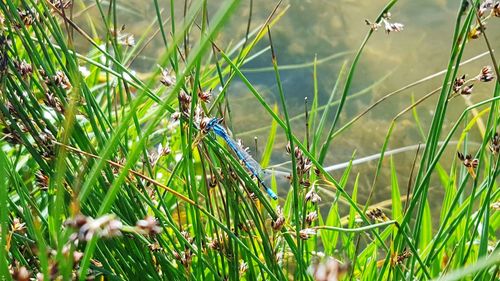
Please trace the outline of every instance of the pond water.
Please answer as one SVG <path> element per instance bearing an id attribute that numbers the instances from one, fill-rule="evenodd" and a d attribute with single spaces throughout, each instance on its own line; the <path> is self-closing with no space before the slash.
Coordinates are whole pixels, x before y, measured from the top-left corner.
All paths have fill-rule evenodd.
<path id="1" fill-rule="evenodd" d="M 446 69 L 451 46 L 454 24 L 460 1 L 452 0 L 399 1 L 391 11 L 392 21 L 404 24 L 403 32 L 387 34 L 382 29 L 373 34 L 362 56 L 353 81 L 351 95 L 370 87 L 365 93 L 349 100 L 346 104 L 337 128 L 339 128 L 383 96 L 408 84 Z M 286 13 L 271 30 L 279 64 L 283 66 L 312 63 L 316 55 L 319 60 L 338 54 L 337 58 L 326 61 L 318 65 L 318 89 L 320 106 L 327 102 L 344 60 L 351 61 L 369 29 L 364 19 L 373 21 L 387 1 L 321 0 L 291 0 L 282 2 L 279 11 L 289 6 Z M 354 152 L 357 159 L 380 152 L 392 118 L 411 103 L 412 95 L 417 100 L 440 86 L 444 76 L 439 76 L 386 100 L 333 140 L 325 162 L 327 166 L 349 161 Z M 229 95 L 234 135 L 240 138 L 249 146 L 253 147 L 254 137 L 258 137 L 260 146 L 264 145 L 271 119 L 242 83 L 236 80 L 230 88 Z M 290 115 L 296 116 L 304 113 L 304 98 L 308 97 L 310 105 L 313 97 L 313 70 L 311 66 L 280 71 Z M 270 103 L 279 102 L 274 72 L 267 69 L 272 66 L 270 52 L 267 51 L 244 66 L 244 73 Z M 119 23 L 127 25 L 127 31 L 139 36 L 155 17 L 153 1 L 123 1 Z M 425 142 L 411 112 L 399 119 L 389 144 L 389 150 L 418 144 Z M 249 1 L 242 1 L 238 10 L 217 40 L 220 46 L 234 44 L 244 37 L 250 9 Z M 443 128 L 445 134 L 469 102 L 477 102 L 491 96 L 493 83 L 476 84 L 470 101 L 458 98 L 453 101 Z M 360 173 L 359 200 L 365 200 L 371 187 L 377 159 L 354 166 L 349 188 L 351 188 L 356 174 Z M 146 71 L 156 66 L 156 59 L 163 50 L 162 39 L 158 35 L 146 48 L 133 66 L 139 71 Z M 416 150 L 393 155 L 401 187 L 405 190 Z M 279 1 L 253 0 L 252 29 L 263 23 Z M 377 183 L 377 190 L 373 202 L 379 202 L 391 198 L 387 191 L 390 185 L 389 164 L 387 160 Z M 437 97 L 428 100 L 417 108 L 423 132 L 427 134 Z M 492 18 L 488 20 L 486 32 L 495 49 L 500 49 L 500 18 Z M 476 76 L 483 66 L 491 64 L 489 56 L 484 56 L 460 68 L 459 73 L 467 73 L 469 77 Z M 289 159 L 285 151 L 286 140 L 281 130 L 273 154 L 272 164 L 279 164 Z M 464 59 L 470 58 L 487 51 L 483 37 L 467 43 Z M 291 123 L 297 136 L 304 136 L 305 120 L 302 116 Z M 159 1 L 165 16 L 169 14 L 169 1 Z M 481 141 L 477 129 L 472 129 L 470 142 Z M 443 189 L 437 184 L 431 191 L 439 198 Z M 268 46 L 267 37 L 256 47 L 256 52 Z M 208 1 L 213 13 L 222 1 Z M 456 148 L 454 144 L 446 151 L 449 156 L 455 154 Z M 178 1 L 178 14 L 182 15 L 183 1 Z M 337 179 L 344 170 L 333 171 Z M 442 162 L 445 169 L 451 163 Z M 334 106 L 329 120 L 333 120 Z M 440 204 L 440 199 L 430 204 Z M 478 149 L 473 144 L 470 149 Z"/>
<path id="2" fill-rule="evenodd" d="M 392 10 L 392 21 L 405 24 L 403 32 L 387 34 L 381 29 L 373 35 L 365 49 L 354 79 L 351 95 L 375 84 L 373 88 L 362 95 L 348 101 L 341 116 L 339 128 L 383 96 L 406 85 L 433 74 L 446 69 L 451 46 L 454 24 L 460 1 L 399 1 Z M 279 65 L 303 64 L 312 62 L 315 56 L 320 59 L 358 49 L 368 30 L 365 19 L 373 21 L 387 1 L 288 1 L 289 9 L 282 19 L 271 29 Z M 442 85 L 443 75 L 405 91 L 385 101 L 355 123 L 334 140 L 325 163 L 328 166 L 348 161 L 355 151 L 356 158 L 377 154 L 381 149 L 391 121 L 398 113 L 411 104 L 412 94 L 416 100 Z M 264 113 L 257 113 L 258 105 L 242 85 L 241 90 L 232 92 L 236 97 L 232 99 L 234 123 L 239 125 L 237 133 L 248 144 L 252 144 L 252 138 L 256 135 L 264 139 L 266 131 L 258 129 L 270 122 Z M 307 67 L 302 69 L 284 70 L 280 73 L 283 82 L 284 90 L 291 115 L 295 116 L 304 113 L 304 98 L 308 97 L 311 102 L 313 95 L 313 67 Z M 389 144 L 389 150 L 415 145 L 425 142 L 411 112 L 399 119 Z M 323 63 L 318 66 L 318 87 L 321 105 L 327 102 L 344 60 L 352 61 L 353 53 Z M 453 100 L 442 132 L 446 133 L 467 104 L 476 102 L 491 96 L 493 84 L 476 84 L 477 90 L 468 102 L 461 98 Z M 354 181 L 356 173 L 360 173 L 359 199 L 364 201 L 372 184 L 378 159 L 354 166 L 349 189 Z M 268 93 L 267 100 L 279 102 L 273 71 L 247 72 L 247 76 L 262 92 Z M 400 186 L 405 190 L 416 149 L 393 155 L 398 172 Z M 379 202 L 389 199 L 390 178 L 388 157 L 386 157 L 373 202 Z M 417 109 L 423 128 L 423 132 L 427 133 L 437 97 L 428 100 Z M 254 4 L 254 22 L 263 22 L 277 2 L 256 0 Z M 489 56 L 484 56 L 460 68 L 459 73 L 466 73 L 471 77 L 478 74 L 483 65 L 492 65 Z M 492 18 L 488 21 L 486 32 L 495 49 L 500 48 L 500 32 L 496 32 L 500 24 L 500 19 Z M 464 58 L 470 58 L 487 51 L 483 37 L 468 43 Z M 269 52 L 244 67 L 248 69 L 268 68 L 272 66 Z M 275 159 L 277 163 L 289 159 L 284 151 L 285 141 L 284 137 L 276 146 Z M 440 204 L 443 191 L 438 182 L 432 190 L 435 200 L 430 205 Z M 301 118 L 291 124 L 298 135 L 304 135 L 305 119 Z M 444 159 L 451 159 L 457 148 L 451 144 Z M 240 33 L 244 32 L 245 25 L 238 19 L 234 25 Z M 481 141 L 477 130 L 471 130 L 471 141 Z M 339 170 L 334 173 L 338 179 L 343 170 Z M 448 167 L 450 163 L 441 162 L 444 167 Z M 335 110 L 331 110 L 331 121 Z M 471 150 L 478 147 L 471 145 Z"/>

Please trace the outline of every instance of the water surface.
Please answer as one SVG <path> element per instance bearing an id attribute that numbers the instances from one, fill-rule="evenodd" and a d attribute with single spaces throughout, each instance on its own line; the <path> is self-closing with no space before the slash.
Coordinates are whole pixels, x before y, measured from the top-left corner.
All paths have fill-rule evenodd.
<path id="1" fill-rule="evenodd" d="M 371 87 L 366 93 L 349 100 L 346 104 L 337 127 L 338 129 L 381 97 L 408 84 L 445 69 L 448 63 L 454 24 L 460 1 L 432 0 L 398 2 L 392 10 L 392 21 L 405 24 L 403 32 L 387 34 L 381 29 L 373 35 L 362 56 L 354 78 L 350 95 Z M 311 63 L 316 56 L 320 60 L 336 54 L 348 53 L 318 65 L 318 84 L 319 102 L 322 106 L 327 102 L 344 60 L 350 62 L 368 31 L 365 19 L 373 21 L 387 1 L 319 0 L 292 0 L 282 2 L 279 11 L 290 5 L 286 13 L 271 30 L 279 65 L 290 65 Z M 417 100 L 441 85 L 443 77 L 438 77 L 405 91 L 385 101 L 336 138 L 332 143 L 325 165 L 333 165 L 348 161 L 353 154 L 358 158 L 378 153 L 382 147 L 391 119 L 412 102 L 412 96 Z M 240 81 L 235 80 L 230 88 L 229 98 L 233 128 L 233 133 L 253 149 L 254 137 L 258 137 L 260 146 L 264 145 L 268 130 L 262 128 L 270 125 L 271 119 Z M 427 133 L 437 98 L 430 99 L 416 109 L 423 128 L 419 129 L 413 115 L 409 113 L 399 119 L 389 144 L 389 150 L 426 142 L 422 133 Z M 304 113 L 304 97 L 313 102 L 313 67 L 308 67 L 280 71 L 290 115 L 296 116 Z M 246 76 L 269 103 L 279 103 L 274 72 L 265 69 L 271 67 L 271 53 L 267 51 L 244 66 Z M 127 26 L 127 31 L 140 36 L 155 18 L 154 5 L 148 2 L 129 0 L 122 3 L 119 22 Z M 250 1 L 241 1 L 241 5 L 216 41 L 221 46 L 233 45 L 244 37 L 250 12 Z M 139 71 L 147 71 L 155 67 L 157 59 L 164 50 L 160 36 L 156 36 L 132 66 Z M 354 166 L 348 189 L 352 188 L 355 175 L 360 172 L 359 200 L 365 200 L 372 183 L 377 160 Z M 402 189 L 406 189 L 411 167 L 416 151 L 410 150 L 393 156 Z M 251 29 L 257 28 L 271 13 L 278 1 L 253 0 Z M 389 165 L 387 160 L 376 185 L 378 190 L 373 201 L 378 202 L 391 198 L 387 190 L 390 186 Z M 451 104 L 442 132 L 446 133 L 467 104 L 466 100 L 457 97 Z M 280 130 L 273 155 L 272 164 L 279 164 L 289 159 L 285 152 L 286 139 Z M 500 49 L 499 18 L 491 18 L 487 23 L 487 34 L 495 49 Z M 493 83 L 476 83 L 474 93 L 469 102 L 474 103 L 491 96 Z M 459 73 L 466 73 L 470 78 L 478 73 L 483 65 L 491 64 L 487 55 L 459 69 Z M 468 43 L 464 55 L 465 59 L 487 51 L 483 37 Z M 299 118 L 291 124 L 297 136 L 304 136 L 305 124 L 304 118 Z M 435 200 L 431 204 L 440 204 L 441 185 L 437 181 L 432 190 Z M 214 13 L 221 1 L 209 1 L 210 13 Z M 169 1 L 160 1 L 166 18 L 169 13 Z M 471 142 L 480 141 L 478 131 L 474 128 L 471 132 Z M 267 47 L 269 42 L 266 37 L 256 48 L 255 52 Z M 450 156 L 455 153 L 456 147 L 452 144 L 445 153 Z M 176 7 L 176 14 L 182 15 L 183 5 L 180 1 Z M 448 167 L 450 157 L 445 157 L 442 166 Z M 337 107 L 332 107 L 330 121 Z M 343 171 L 333 172 L 337 178 Z M 471 149 L 478 148 L 472 144 Z"/>

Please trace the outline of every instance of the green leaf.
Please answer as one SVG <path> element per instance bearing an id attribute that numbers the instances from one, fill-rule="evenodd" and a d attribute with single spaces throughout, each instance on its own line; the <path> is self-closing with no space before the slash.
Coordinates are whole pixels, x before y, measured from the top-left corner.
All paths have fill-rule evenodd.
<path id="1" fill-rule="evenodd" d="M 394 163 L 393 157 L 390 158 L 391 170 L 391 187 L 392 209 L 392 213 L 393 219 L 398 221 L 399 223 L 402 219 L 402 215 L 403 217 L 402 210 L 401 195 L 400 193 L 397 175 L 396 170 Z"/>
<path id="2" fill-rule="evenodd" d="M 10 264 L 7 258 L 6 243 L 7 235 L 9 228 L 9 221 L 8 214 L 7 210 L 9 210 L 8 203 L 8 186 L 7 182 L 8 180 L 6 168 L 7 166 L 7 159 L 5 154 L 3 150 L 3 141 L 0 141 L 0 211 L 0 236 L 0 275 L 11 280 L 10 275 L 8 268 L 8 264 Z"/>
<path id="3" fill-rule="evenodd" d="M 269 164 L 271 158 L 277 130 L 278 125 L 276 121 L 272 120 L 271 128 L 270 129 L 268 138 L 265 149 L 262 155 L 262 158 L 260 163 L 262 167 L 267 167 Z M 273 108 L 274 113 L 278 113 L 278 107 L 276 103 Z"/>

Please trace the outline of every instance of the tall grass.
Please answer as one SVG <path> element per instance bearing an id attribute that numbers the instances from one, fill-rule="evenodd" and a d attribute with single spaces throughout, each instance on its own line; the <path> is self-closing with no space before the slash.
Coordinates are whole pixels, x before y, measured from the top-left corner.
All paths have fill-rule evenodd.
<path id="1" fill-rule="evenodd" d="M 359 93 L 351 93 L 359 61 L 375 30 L 370 28 L 352 60 L 344 62 L 327 104 L 319 104 L 317 66 L 326 59 L 303 65 L 279 66 L 280 50 L 273 45 L 272 30 L 289 8 L 280 2 L 265 21 L 255 24 L 250 12 L 245 37 L 226 46 L 217 37 L 241 3 L 236 0 L 223 1 L 213 12 L 209 1 L 153 1 L 154 12 L 149 27 L 135 41 L 120 26 L 119 11 L 128 7 L 119 1 L 71 2 L 57 1 L 9 0 L 0 2 L 3 19 L 0 46 L 1 97 L 0 204 L 0 274 L 4 280 L 52 279 L 209 280 L 332 280 L 443 279 L 496 280 L 499 275 L 500 255 L 497 235 L 500 222 L 498 185 L 500 140 L 496 134 L 499 121 L 498 65 L 483 25 L 478 23 L 476 3 L 459 7 L 446 70 L 413 83 L 382 98 L 342 125 L 341 115 L 352 96 L 369 93 L 370 87 Z M 232 122 L 230 92 L 233 80 L 241 81 L 272 121 L 260 163 L 266 168 L 272 161 L 273 150 L 284 149 L 274 143 L 280 133 L 286 137 L 291 162 L 289 182 L 284 184 L 278 171 L 266 180 L 281 198 L 273 202 L 223 141 L 203 129 L 204 118 L 224 117 L 224 127 L 239 126 Z M 444 73 L 441 87 L 406 106 L 389 124 L 367 201 L 360 202 L 359 174 L 353 173 L 351 160 L 340 178 L 335 179 L 324 164 L 334 140 L 371 110 L 390 97 Z M 458 88 L 464 51 L 472 37 L 484 40 L 494 69 L 488 75 L 495 85 L 490 97 L 464 109 L 449 131 L 442 128 L 448 117 L 448 107 L 458 100 L 474 77 Z M 422 134 L 422 147 L 417 151 L 407 186 L 400 185 L 395 159 L 384 160 L 400 116 L 411 113 Z M 281 69 L 312 66 L 315 89 L 311 107 L 306 103 L 304 116 L 290 116 L 280 73 Z M 259 56 L 270 60 L 274 74 L 280 105 L 267 103 L 262 92 L 246 78 L 244 65 Z M 164 46 L 160 56 L 145 76 L 132 72 L 131 64 L 157 35 Z M 383 169 L 390 172 L 390 209 L 372 200 Z M 416 109 L 430 96 L 439 96 L 429 128 L 421 122 Z M 432 195 L 431 185 L 445 190 L 439 218 L 433 217 L 428 198 Z M 468 143 L 471 128 L 481 127 L 481 146 L 473 152 Z M 398 1 L 389 1 L 373 22 L 379 23 Z M 292 127 L 291 121 L 306 117 L 307 131 L 304 139 L 303 128 Z M 449 151 L 473 155 L 460 161 L 443 156 Z M 85 20 L 77 16 L 93 12 Z M 250 11 L 257 9 L 250 0 Z M 471 37 L 479 29 L 482 35 Z"/>

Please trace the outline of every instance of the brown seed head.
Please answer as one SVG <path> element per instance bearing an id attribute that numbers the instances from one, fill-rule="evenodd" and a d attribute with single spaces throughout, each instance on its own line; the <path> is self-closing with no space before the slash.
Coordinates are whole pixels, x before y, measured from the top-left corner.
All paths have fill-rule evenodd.
<path id="1" fill-rule="evenodd" d="M 492 12 L 492 14 L 496 17 L 500 17 L 500 3 L 498 0 L 493 7 Z"/>
<path id="2" fill-rule="evenodd" d="M 206 103 L 207 102 L 209 102 L 212 96 L 211 91 L 203 91 L 205 92 L 200 91 L 199 93 L 198 91 L 198 96 L 200 100 Z"/>
<path id="3" fill-rule="evenodd" d="M 274 231 L 280 231 L 283 226 L 285 222 L 285 217 L 284 217 L 282 208 L 278 205 L 276 209 L 276 213 L 277 217 L 276 220 L 272 221 L 271 225 Z"/>
<path id="4" fill-rule="evenodd" d="M 23 78 L 25 78 L 29 76 L 33 73 L 33 69 L 31 65 L 32 64 L 27 63 L 25 60 L 19 61 L 16 60 L 14 63 L 17 71 Z"/>
<path id="5" fill-rule="evenodd" d="M 473 88 L 473 84 L 466 86 L 462 88 L 461 93 L 460 91 L 461 95 L 463 95 L 468 96 L 472 94 Z"/>
<path id="6" fill-rule="evenodd" d="M 156 235 L 162 232 L 162 228 L 159 226 L 158 222 L 155 218 L 151 216 L 147 216 L 145 219 L 137 221 L 136 226 L 137 230 L 141 233 L 145 234 L 146 235 Z"/>
<path id="7" fill-rule="evenodd" d="M 457 152 L 457 154 L 458 158 L 462 161 L 463 165 L 468 168 L 476 168 L 478 165 L 479 160 L 477 159 L 473 159 L 472 155 L 470 154 L 465 155 L 459 152 Z"/>
<path id="8" fill-rule="evenodd" d="M 17 10 L 20 18 L 25 26 L 27 28 L 34 24 L 34 23 L 38 21 L 39 17 L 39 15 L 37 11 L 33 8 L 32 9 L 28 9 L 24 10 L 19 9 Z M 22 25 L 16 24 L 16 25 L 19 29 L 21 26 Z"/>
<path id="9" fill-rule="evenodd" d="M 310 238 L 310 236 L 312 236 L 316 235 L 316 230 L 311 228 L 307 228 L 299 231 L 299 236 L 302 240 L 306 240 Z"/>
<path id="10" fill-rule="evenodd" d="M 500 150 L 500 136 L 498 132 L 495 132 L 495 133 L 491 140 L 489 147 L 490 151 L 494 154 L 499 154 Z"/>
<path id="11" fill-rule="evenodd" d="M 306 225 L 310 226 L 318 217 L 317 211 L 314 211 L 307 214 L 305 219 L 306 221 Z"/>
<path id="12" fill-rule="evenodd" d="M 321 202 L 321 197 L 315 192 L 314 188 L 311 188 L 307 194 L 306 193 L 305 198 L 306 202 L 310 202 L 309 201 L 314 204 Z"/>
<path id="13" fill-rule="evenodd" d="M 375 209 L 370 210 L 366 215 L 371 219 L 375 221 L 381 221 L 383 222 L 388 220 L 387 216 L 384 214 L 382 210 L 378 208 L 373 208 Z"/>
<path id="14" fill-rule="evenodd" d="M 161 74 L 160 81 L 162 84 L 168 87 L 169 87 L 175 84 L 176 82 L 176 77 L 170 74 L 170 73 L 167 69 L 163 69 Z"/>
<path id="15" fill-rule="evenodd" d="M 25 266 L 19 266 L 18 264 L 11 270 L 12 278 L 13 280 L 18 281 L 29 281 L 30 279 L 30 273 Z"/>
<path id="16" fill-rule="evenodd" d="M 481 71 L 479 75 L 477 77 L 478 80 L 482 82 L 488 82 L 492 81 L 495 77 L 494 78 L 492 67 L 490 66 L 484 66 Z"/>
<path id="17" fill-rule="evenodd" d="M 456 93 L 458 93 L 465 82 L 465 74 L 460 77 L 455 78 L 455 80 L 453 86 L 453 91 Z"/>
<path id="18" fill-rule="evenodd" d="M 38 170 L 35 174 L 35 181 L 37 186 L 43 191 L 49 190 L 48 189 L 49 182 L 49 178 L 42 170 Z"/>

